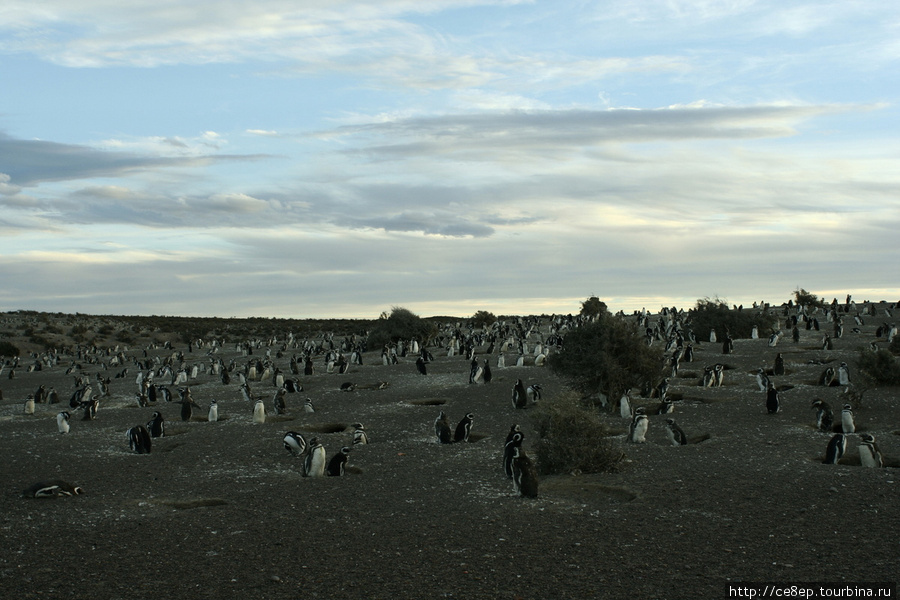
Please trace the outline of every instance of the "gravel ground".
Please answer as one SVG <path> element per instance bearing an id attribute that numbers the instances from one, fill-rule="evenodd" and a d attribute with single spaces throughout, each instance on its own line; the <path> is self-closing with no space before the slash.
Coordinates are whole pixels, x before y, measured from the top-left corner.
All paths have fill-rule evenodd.
<path id="1" fill-rule="evenodd" d="M 541 366 L 495 368 L 491 384 L 469 384 L 466 359 L 438 354 L 423 377 L 410 359 L 385 367 L 374 352 L 347 373 L 300 376 L 305 391 L 287 396 L 288 413 L 256 424 L 238 389 L 204 373 L 189 383 L 200 414 L 183 423 L 176 403 L 139 408 L 134 400 L 136 370 L 112 382 L 95 420 L 83 421 L 74 413 L 70 434 L 57 434 L 56 418 L 74 389 L 69 357 L 57 368 L 0 374 L 0 447 L 3 488 L 0 497 L 0 587 L 7 598 L 316 598 L 522 598 L 725 598 L 733 582 L 874 582 L 897 581 L 900 515 L 898 476 L 900 396 L 895 388 L 869 389 L 856 410 L 858 430 L 875 434 L 890 468 L 860 468 L 855 435 L 842 465 L 820 464 L 830 435 L 816 431 L 810 402 L 819 396 L 838 409 L 844 401 L 842 389 L 815 385 L 826 364 L 852 363 L 860 348 L 875 339 L 873 326 L 835 341 L 835 350 L 821 350 L 821 333 L 804 331 L 799 343 L 782 340 L 774 350 L 763 340 L 736 339 L 734 353 L 723 357 L 720 344 L 700 344 L 669 390 L 683 397 L 672 414 L 694 442 L 680 448 L 668 445 L 663 416 L 653 415 L 645 445 L 628 444 L 616 437 L 627 457 L 619 473 L 544 477 L 537 500 L 518 498 L 501 468 L 502 445 L 511 423 L 520 423 L 526 433 L 524 448 L 535 455 L 529 410 L 514 410 L 509 398 L 516 378 L 544 385 L 543 403 L 566 391 L 563 383 Z M 352 450 L 347 474 L 341 478 L 302 478 L 301 461 L 284 450 L 280 439 L 289 429 L 320 438 L 329 457 L 351 442 L 353 422 L 364 422 L 372 443 Z M 795 386 L 782 394 L 783 412 L 768 416 L 753 374 L 759 366 L 771 367 L 777 350 L 784 354 L 788 372 L 776 382 Z M 472 439 L 466 444 L 438 445 L 433 436 L 433 420 L 444 409 L 454 424 L 468 411 L 476 414 Z M 150 455 L 131 453 L 124 434 L 129 427 L 147 422 L 155 409 L 166 417 L 167 436 L 154 440 Z M 23 498 L 22 490 L 35 481 L 59 478 L 85 488 L 82 496 L 44 500 Z M 34 415 L 23 415 L 23 401 L 40 385 L 59 389 L 63 405 L 37 404 Z M 727 363 L 724 386 L 705 390 L 697 385 L 704 364 Z M 272 381 L 250 383 L 271 411 Z M 221 421 L 207 423 L 204 410 L 211 398 L 219 402 Z M 624 431 L 628 423 L 612 413 L 604 415 L 614 430 Z M 309 415 L 300 409 L 308 396 L 317 410 Z M 186 354 L 190 364 L 205 360 L 204 352 Z M 94 376 L 101 367 L 84 363 L 82 372 Z M 226 346 L 220 356 L 246 361 Z M 338 390 L 348 380 L 359 387 L 350 393 Z M 286 372 L 289 355 L 275 361 Z M 387 389 L 366 389 L 384 380 Z"/>

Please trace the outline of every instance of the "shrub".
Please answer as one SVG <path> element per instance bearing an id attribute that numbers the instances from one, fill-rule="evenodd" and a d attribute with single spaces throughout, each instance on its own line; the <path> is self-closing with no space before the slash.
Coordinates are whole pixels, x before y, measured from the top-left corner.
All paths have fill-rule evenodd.
<path id="1" fill-rule="evenodd" d="M 888 350 L 880 349 L 874 352 L 867 350 L 862 350 L 857 360 L 857 368 L 871 378 L 875 383 L 883 385 L 900 385 L 900 361 Z"/>
<path id="2" fill-rule="evenodd" d="M 813 307 L 824 308 L 825 302 L 816 295 L 809 292 L 802 288 L 800 288 L 794 291 L 794 295 L 795 301 L 797 305 L 805 307 Z"/>
<path id="3" fill-rule="evenodd" d="M 617 398 L 627 389 L 632 387 L 642 389 L 649 383 L 654 386 L 662 368 L 662 348 L 648 346 L 637 330 L 637 324 L 612 315 L 608 312 L 602 312 L 597 320 L 568 332 L 564 338 L 562 351 L 550 356 L 548 364 L 555 373 L 569 380 L 573 387 L 585 394 L 601 393 L 610 398 Z"/>
<path id="4" fill-rule="evenodd" d="M 15 356 L 19 356 L 19 348 L 10 342 L 6 341 L 0 341 L 0 356 L 11 357 Z"/>
<path id="5" fill-rule="evenodd" d="M 726 331 L 734 338 L 750 338 L 754 325 L 758 329 L 762 336 L 777 328 L 777 316 L 761 313 L 757 310 L 732 310 L 725 301 L 719 298 L 712 299 L 706 298 L 698 300 L 695 306 L 689 313 L 690 327 L 701 340 L 706 338 L 710 330 L 715 329 L 720 340 L 724 338 Z"/>
<path id="6" fill-rule="evenodd" d="M 595 318 L 608 312 L 607 306 L 604 302 L 600 301 L 598 297 L 592 296 L 582 303 L 582 307 L 580 313 L 582 316 Z"/>
<path id="7" fill-rule="evenodd" d="M 407 340 L 416 339 L 424 345 L 436 334 L 436 327 L 405 308 L 399 307 L 393 307 L 390 315 L 383 313 L 373 326 L 368 338 L 368 347 L 375 349 L 389 343 L 395 343 L 400 340 Z"/>
<path id="8" fill-rule="evenodd" d="M 475 313 L 472 318 L 473 323 L 475 327 L 490 326 L 497 321 L 497 317 L 492 313 L 484 310 L 480 310 Z"/>
<path id="9" fill-rule="evenodd" d="M 595 410 L 587 409 L 579 403 L 576 393 L 558 395 L 554 400 L 539 403 L 532 416 L 539 438 L 537 448 L 538 470 L 544 474 L 560 474 L 576 472 L 588 473 L 609 472 L 615 471 L 625 455 L 606 437 L 607 429 Z"/>

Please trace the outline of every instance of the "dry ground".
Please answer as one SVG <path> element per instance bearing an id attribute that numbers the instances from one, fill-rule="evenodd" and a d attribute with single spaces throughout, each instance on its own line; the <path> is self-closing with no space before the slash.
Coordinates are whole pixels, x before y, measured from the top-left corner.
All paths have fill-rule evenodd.
<path id="1" fill-rule="evenodd" d="M 58 389 L 66 403 L 75 386 L 63 368 L 31 372 L 19 368 L 14 379 L 0 379 L 0 476 L 0 587 L 3 598 L 468 598 L 725 598 L 729 582 L 797 581 L 868 582 L 896 581 L 900 554 L 900 488 L 897 468 L 867 469 L 857 466 L 857 436 L 852 436 L 845 465 L 821 465 L 829 435 L 815 431 L 811 400 L 821 396 L 838 409 L 842 391 L 814 385 L 825 363 L 852 362 L 859 347 L 874 340 L 874 322 L 859 334 L 847 333 L 831 351 L 820 350 L 821 333 L 804 331 L 799 345 L 783 339 L 774 350 L 763 340 L 736 340 L 734 355 L 722 356 L 720 344 L 701 344 L 670 390 L 684 396 L 673 415 L 690 437 L 709 439 L 683 447 L 668 446 L 662 416 L 652 416 L 646 445 L 620 443 L 628 458 L 620 473 L 544 478 L 536 501 L 516 497 L 500 466 L 503 441 L 511 423 L 521 423 L 526 432 L 525 449 L 535 448 L 528 410 L 513 410 L 509 397 L 516 378 L 544 385 L 544 403 L 565 390 L 548 369 L 531 366 L 496 369 L 490 385 L 468 385 L 468 362 L 438 353 L 426 377 L 418 374 L 411 358 L 386 368 L 374 352 L 348 374 L 301 377 L 306 391 L 288 396 L 288 414 L 256 425 L 236 383 L 228 386 L 207 375 L 190 383 L 199 405 L 218 399 L 221 422 L 180 421 L 178 404 L 140 408 L 134 403 L 134 366 L 126 379 L 115 379 L 95 421 L 73 419 L 71 434 L 57 434 L 55 415 L 66 406 L 39 404 L 33 417 L 22 414 L 24 398 L 41 384 Z M 321 438 L 329 456 L 351 441 L 350 424 L 364 422 L 372 443 L 351 453 L 350 470 L 344 478 L 302 479 L 299 461 L 281 448 L 282 433 L 292 429 Z M 873 433 L 892 465 L 900 458 L 900 396 L 897 389 L 870 389 L 856 412 L 860 430 Z M 784 353 L 789 373 L 777 381 L 795 387 L 782 395 L 784 411 L 768 416 L 752 374 L 760 366 L 772 366 L 776 350 Z M 128 427 L 147 422 L 155 409 L 167 417 L 168 435 L 155 441 L 150 455 L 131 454 L 124 437 Z M 432 423 L 441 409 L 456 423 L 467 411 L 476 414 L 472 442 L 445 446 L 434 442 Z M 22 490 L 36 480 L 66 479 L 86 489 L 84 496 L 47 500 L 23 499 Z M 703 390 L 696 385 L 704 364 L 728 363 L 724 387 Z M 387 390 L 338 391 L 345 380 L 364 385 L 387 380 Z M 253 394 L 272 398 L 272 382 L 255 382 Z M 299 411 L 304 397 L 313 398 L 318 412 L 308 415 Z M 626 422 L 608 413 L 610 425 L 624 433 Z M 236 353 L 229 345 L 221 353 L 227 362 Z M 198 351 L 187 355 L 190 363 L 206 358 Z M 84 372 L 94 375 L 99 367 L 84 364 Z M 277 362 L 286 371 L 289 354 Z"/>

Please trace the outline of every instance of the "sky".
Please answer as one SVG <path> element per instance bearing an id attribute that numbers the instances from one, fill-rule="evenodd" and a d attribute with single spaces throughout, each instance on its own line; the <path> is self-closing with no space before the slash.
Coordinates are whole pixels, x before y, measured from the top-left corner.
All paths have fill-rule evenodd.
<path id="1" fill-rule="evenodd" d="M 799 287 L 829 300 L 900 300 L 900 110 L 900 3 L 877 0 L 617 0 L 613 1 L 411 0 L 189 0 L 5 0 L 0 6 L 0 309 L 93 314 L 372 319 L 398 305 L 423 316 L 469 316 L 482 309 L 500 315 L 577 312 L 589 296 L 598 296 L 615 311 L 694 306 L 698 299 L 718 297 L 732 304 L 787 301 Z"/>

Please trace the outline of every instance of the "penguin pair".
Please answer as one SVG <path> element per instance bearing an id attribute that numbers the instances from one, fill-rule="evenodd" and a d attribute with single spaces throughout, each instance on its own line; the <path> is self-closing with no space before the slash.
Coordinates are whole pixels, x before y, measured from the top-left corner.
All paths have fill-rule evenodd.
<path id="1" fill-rule="evenodd" d="M 451 433 L 451 429 L 448 416 L 442 410 L 434 423 L 435 433 L 439 443 L 446 444 L 454 442 L 468 442 L 471 430 L 474 423 L 474 417 L 473 413 L 467 413 Z"/>
<path id="2" fill-rule="evenodd" d="M 150 434 L 146 427 L 139 425 L 128 430 L 126 436 L 131 450 L 138 454 L 150 454 L 152 447 L 152 443 Z"/>

